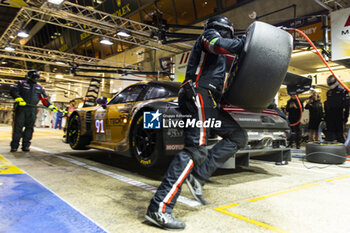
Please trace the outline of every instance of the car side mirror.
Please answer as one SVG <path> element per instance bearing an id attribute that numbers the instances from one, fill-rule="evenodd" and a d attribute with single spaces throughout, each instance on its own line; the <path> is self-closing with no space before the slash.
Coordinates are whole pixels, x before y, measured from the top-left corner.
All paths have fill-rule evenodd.
<path id="1" fill-rule="evenodd" d="M 107 104 L 107 98 L 105 97 L 100 97 L 96 99 L 96 103 L 101 106 L 105 109 Z"/>
<path id="2" fill-rule="evenodd" d="M 289 95 L 293 95 L 300 94 L 309 90 L 310 90 L 312 82 L 312 78 L 299 75 L 293 73 L 287 72 L 286 76 L 283 82 L 283 84 L 287 86 L 287 91 Z"/>

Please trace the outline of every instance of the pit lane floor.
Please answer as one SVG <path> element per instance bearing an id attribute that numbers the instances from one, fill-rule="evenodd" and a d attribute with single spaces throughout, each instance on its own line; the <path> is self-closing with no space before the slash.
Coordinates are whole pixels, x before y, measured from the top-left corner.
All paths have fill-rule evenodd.
<path id="1" fill-rule="evenodd" d="M 132 159 L 102 151 L 72 151 L 67 144 L 62 144 L 62 131 L 50 129 L 35 129 L 31 152 L 9 153 L 11 127 L 2 125 L 0 129 L 0 166 L 0 188 L 1 192 L 0 211 L 0 232 L 33 232 L 22 229 L 35 229 L 35 232 L 80 232 L 104 232 L 165 232 L 145 222 L 144 217 L 152 193 L 159 184 L 166 168 L 147 170 L 138 168 Z M 204 187 L 204 194 L 209 204 L 205 206 L 199 206 L 193 199 L 185 184 L 181 194 L 182 198 L 173 211 L 175 215 L 186 222 L 187 226 L 183 232 L 305 232 L 350 232 L 349 218 L 350 214 L 350 203 L 348 199 L 350 192 L 350 162 L 337 166 L 328 166 L 304 162 L 299 158 L 294 158 L 287 166 L 276 166 L 273 162 L 251 161 L 251 167 L 232 170 L 219 170 Z M 9 168 L 14 169 L 14 174 L 4 174 Z M 292 152 L 297 156 L 302 155 L 302 150 Z M 47 217 L 41 218 L 40 214 Z"/>

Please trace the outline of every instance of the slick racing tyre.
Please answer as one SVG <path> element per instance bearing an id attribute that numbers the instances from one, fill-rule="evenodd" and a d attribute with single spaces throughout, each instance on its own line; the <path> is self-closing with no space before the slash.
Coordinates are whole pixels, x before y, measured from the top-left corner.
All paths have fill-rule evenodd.
<path id="1" fill-rule="evenodd" d="M 75 150 L 87 150 L 90 149 L 86 146 L 90 144 L 91 139 L 89 135 L 82 135 L 81 132 L 81 122 L 80 118 L 78 114 L 73 114 L 68 120 L 67 136 L 67 140 L 71 148 Z"/>
<path id="2" fill-rule="evenodd" d="M 260 112 L 265 109 L 272 102 L 282 83 L 286 75 L 290 60 L 293 45 L 292 36 L 285 31 L 274 26 L 262 22 L 256 21 L 249 26 L 246 41 L 242 52 L 239 57 L 237 70 L 233 70 L 229 77 L 228 87 L 225 91 L 225 100 L 231 104 L 237 106 L 242 107 L 251 112 Z"/>
<path id="3" fill-rule="evenodd" d="M 131 128 L 130 135 L 130 151 L 132 155 L 136 160 L 141 167 L 148 168 L 156 166 L 162 161 L 161 157 L 163 150 L 162 151 L 163 145 L 162 133 L 161 129 L 143 129 L 143 113 L 136 116 Z"/>
<path id="4" fill-rule="evenodd" d="M 312 143 L 307 143 L 306 146 L 306 160 L 310 162 L 320 163 L 325 164 L 341 164 L 345 162 L 346 160 L 346 147 L 341 143 L 325 142 L 317 143 L 319 142 L 314 142 Z"/>

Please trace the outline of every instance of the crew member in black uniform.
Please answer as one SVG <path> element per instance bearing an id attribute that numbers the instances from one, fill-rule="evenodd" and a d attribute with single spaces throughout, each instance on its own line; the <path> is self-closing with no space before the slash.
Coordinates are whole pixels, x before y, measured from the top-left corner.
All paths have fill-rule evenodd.
<path id="1" fill-rule="evenodd" d="M 308 141 L 310 142 L 319 140 L 318 135 L 318 131 L 319 125 L 323 117 L 323 108 L 318 95 L 316 92 L 313 92 L 311 96 L 310 96 L 305 108 L 309 110 L 309 122 L 308 126 L 309 132 L 309 137 Z"/>
<path id="2" fill-rule="evenodd" d="M 206 203 L 202 195 L 202 186 L 207 179 L 213 174 L 216 169 L 220 167 L 240 148 L 244 148 L 247 142 L 247 134 L 233 119 L 228 113 L 218 107 L 223 93 L 226 71 L 226 55 L 230 55 L 240 54 L 245 42 L 245 38 L 233 38 L 234 31 L 233 24 L 225 17 L 216 16 L 207 20 L 203 34 L 199 36 L 191 52 L 186 73 L 186 77 L 179 92 L 179 108 L 184 115 L 190 115 L 197 120 L 204 121 L 210 118 L 221 121 L 221 128 L 184 128 L 185 148 L 176 155 L 169 167 L 162 182 L 153 198 L 152 198 L 146 214 L 146 219 L 155 224 L 166 229 L 181 229 L 185 228 L 185 223 L 175 218 L 172 214 L 172 210 L 180 193 L 182 184 L 185 180 L 188 185 L 191 192 L 197 200 L 204 204 Z M 213 130 L 215 134 L 221 136 L 222 140 L 215 145 L 211 150 L 207 151 L 206 146 L 208 134 Z"/>
<path id="3" fill-rule="evenodd" d="M 40 79 L 40 74 L 35 70 L 30 70 L 25 77 L 26 79 L 17 82 L 11 86 L 10 91 L 11 96 L 15 99 L 16 102 L 14 112 L 13 128 L 11 145 L 11 152 L 16 152 L 19 146 L 20 139 L 22 138 L 22 151 L 28 152 L 30 147 L 33 131 L 34 124 L 36 119 L 37 110 L 36 106 L 41 99 L 43 105 L 47 107 L 52 111 L 56 112 L 59 111 L 57 108 L 48 101 L 47 96 L 43 87 L 36 82 Z M 23 127 L 25 128 L 23 132 Z"/>
<path id="4" fill-rule="evenodd" d="M 344 128 L 349 116 L 349 95 L 347 91 L 343 88 L 339 86 L 339 84 L 333 75 L 330 75 L 327 79 L 327 83 L 330 88 L 327 92 L 327 100 L 324 104 L 325 114 L 325 119 L 327 128 L 326 135 L 326 141 L 333 141 L 335 140 L 341 143 L 345 142 L 344 132 Z"/>
<path id="5" fill-rule="evenodd" d="M 300 122 L 298 122 L 300 119 L 302 112 L 303 109 L 300 110 L 300 107 L 297 101 L 297 96 L 292 94 L 291 99 L 289 99 L 286 106 L 286 110 L 288 113 L 288 119 L 290 123 L 292 134 L 289 140 L 289 144 L 288 147 L 292 147 L 293 146 L 293 142 L 295 142 L 297 150 L 298 149 L 300 149 L 301 135 L 301 133 Z"/>

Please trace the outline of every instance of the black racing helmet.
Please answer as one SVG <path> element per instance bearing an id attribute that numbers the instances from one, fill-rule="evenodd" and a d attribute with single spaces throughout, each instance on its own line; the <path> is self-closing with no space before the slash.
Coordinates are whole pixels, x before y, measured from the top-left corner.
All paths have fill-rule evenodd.
<path id="1" fill-rule="evenodd" d="M 335 77 L 332 75 L 330 75 L 327 79 L 327 85 L 332 89 L 338 86 L 339 84 Z"/>
<path id="2" fill-rule="evenodd" d="M 25 78 L 30 82 L 35 83 L 38 81 L 39 81 L 40 77 L 40 73 L 36 70 L 31 70 L 26 74 Z"/>
<path id="3" fill-rule="evenodd" d="M 233 38 L 234 32 L 234 26 L 232 22 L 226 17 L 220 16 L 216 16 L 209 18 L 206 22 L 204 27 L 205 29 L 206 30 L 212 28 L 213 28 L 219 31 L 220 35 L 225 38 Z"/>

